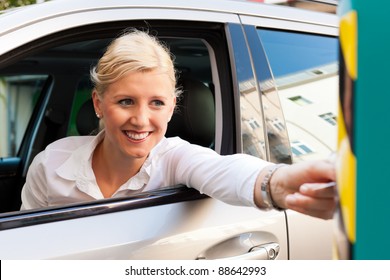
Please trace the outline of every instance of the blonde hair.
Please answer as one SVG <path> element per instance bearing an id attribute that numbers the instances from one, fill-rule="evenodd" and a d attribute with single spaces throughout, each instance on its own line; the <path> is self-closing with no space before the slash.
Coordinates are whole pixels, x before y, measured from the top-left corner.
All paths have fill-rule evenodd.
<path id="1" fill-rule="evenodd" d="M 157 70 L 167 74 L 172 83 L 174 90 L 173 95 L 177 97 L 181 94 L 181 90 L 176 87 L 176 73 L 173 62 L 173 58 L 168 48 L 164 45 L 155 37 L 150 35 L 146 32 L 138 30 L 131 30 L 122 35 L 111 42 L 103 56 L 101 57 L 96 66 L 92 68 L 90 72 L 91 80 L 99 97 L 102 97 L 108 86 L 117 81 L 127 74 L 133 72 L 145 72 Z"/>

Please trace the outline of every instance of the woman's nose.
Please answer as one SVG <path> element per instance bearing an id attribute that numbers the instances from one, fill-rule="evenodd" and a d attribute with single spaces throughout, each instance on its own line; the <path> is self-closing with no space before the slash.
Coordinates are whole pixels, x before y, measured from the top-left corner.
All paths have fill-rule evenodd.
<path id="1" fill-rule="evenodd" d="M 130 120 L 131 124 L 135 126 L 140 127 L 147 125 L 149 118 L 148 110 L 146 106 L 138 105 L 132 113 Z"/>

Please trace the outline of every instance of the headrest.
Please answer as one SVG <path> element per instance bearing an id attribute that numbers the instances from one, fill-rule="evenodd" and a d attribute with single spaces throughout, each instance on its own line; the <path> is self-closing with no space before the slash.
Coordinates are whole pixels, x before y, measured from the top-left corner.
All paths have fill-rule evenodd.
<path id="1" fill-rule="evenodd" d="M 207 147 L 211 147 L 213 145 L 215 137 L 215 110 L 214 97 L 209 87 L 208 87 L 200 81 L 189 78 L 179 80 L 179 83 L 182 87 L 183 91 L 182 95 L 178 98 L 176 110 L 172 117 L 171 121 L 168 125 L 168 129 L 166 135 L 167 137 L 178 136 L 192 143 Z"/>
<path id="2" fill-rule="evenodd" d="M 84 102 L 84 103 L 79 110 L 79 111 L 76 118 L 76 128 L 80 135 L 92 135 L 97 133 L 99 124 L 99 120 L 96 116 L 92 100 L 91 98 Z"/>

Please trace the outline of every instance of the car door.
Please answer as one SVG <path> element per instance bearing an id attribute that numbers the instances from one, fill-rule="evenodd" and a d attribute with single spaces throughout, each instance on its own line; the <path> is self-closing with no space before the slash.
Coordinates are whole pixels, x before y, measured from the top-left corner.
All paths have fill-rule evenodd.
<path id="1" fill-rule="evenodd" d="M 289 14 L 281 15 L 280 19 L 272 19 L 264 17 L 256 17 L 244 15 L 240 17 L 246 34 L 260 90 L 265 122 L 267 130 L 268 146 L 271 161 L 278 162 L 290 161 L 295 163 L 307 160 L 323 159 L 332 156 L 336 151 L 337 129 L 336 123 L 338 100 L 338 40 L 337 17 L 333 14 L 310 12 L 300 15 L 301 22 L 285 20 Z M 330 256 L 333 240 L 332 234 L 334 226 L 333 221 L 323 221 L 288 210 L 286 212 L 289 231 L 290 253 L 291 259 L 304 259 L 308 248 L 328 249 Z M 310 229 L 301 226 L 304 224 L 310 225 Z M 269 70 L 263 65 L 269 65 Z"/>
<path id="2" fill-rule="evenodd" d="M 16 156 L 7 156 L 2 171 L 4 182 L 9 179 L 6 189 L 16 188 L 18 193 L 32 158 L 49 143 L 74 132 L 74 115 L 85 97 L 85 91 L 89 84 L 85 81 L 90 65 L 104 49 L 108 39 L 113 38 L 122 30 L 129 27 L 138 27 L 150 29 L 172 46 L 183 73 L 195 70 L 195 65 L 201 64 L 206 49 L 209 69 L 198 69 L 196 78 L 209 86 L 215 97 L 215 140 L 212 148 L 222 154 L 230 154 L 242 151 L 240 93 L 237 68 L 253 73 L 252 65 L 239 18 L 236 14 L 188 9 L 179 6 L 158 8 L 159 4 L 148 7 L 132 7 L 123 1 L 115 1 L 107 5 L 75 2 L 59 7 L 54 1 L 19 13 L 10 13 L 2 22 L 7 22 L 2 38 L 9 43 L 0 49 L 0 74 L 3 78 L 14 74 L 20 79 L 27 75 L 33 79 L 42 78 L 37 97 L 33 98 L 30 91 L 31 114 Z M 275 211 L 264 212 L 253 208 L 233 206 L 205 196 L 186 186 L 176 186 L 121 199 L 112 199 L 23 211 L 15 211 L 15 206 L 9 207 L 9 211 L 0 215 L 0 259 L 209 259 L 230 258 L 289 259 L 289 252 L 285 212 Z M 21 201 L 11 190 L 1 200 Z M 18 22 L 17 18 L 22 21 L 19 26 L 13 28 L 9 22 Z M 270 248 L 278 253 L 272 256 L 268 254 Z M 192 56 L 188 56 L 187 47 L 193 51 Z M 80 53 L 80 47 L 85 47 L 86 52 Z M 256 252 L 250 252 L 256 246 Z"/>

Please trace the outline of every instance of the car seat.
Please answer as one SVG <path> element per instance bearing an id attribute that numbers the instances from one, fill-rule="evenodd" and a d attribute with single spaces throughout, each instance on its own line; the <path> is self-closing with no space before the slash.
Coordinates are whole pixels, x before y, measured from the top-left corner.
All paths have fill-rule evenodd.
<path id="1" fill-rule="evenodd" d="M 98 133 L 99 124 L 99 120 L 96 115 L 95 112 L 92 99 L 90 98 L 86 100 L 80 108 L 77 114 L 76 119 L 76 126 L 77 130 L 80 135 L 94 135 Z"/>

